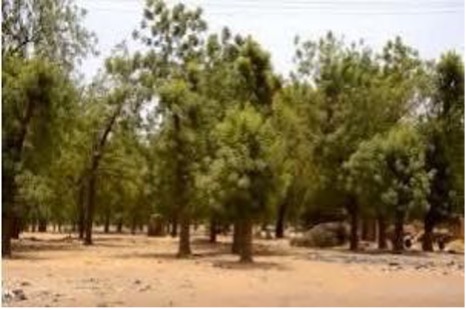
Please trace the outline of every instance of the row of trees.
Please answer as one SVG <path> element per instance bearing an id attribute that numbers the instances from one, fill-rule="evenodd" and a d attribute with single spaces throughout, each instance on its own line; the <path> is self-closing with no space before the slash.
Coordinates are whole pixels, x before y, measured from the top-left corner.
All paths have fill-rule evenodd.
<path id="1" fill-rule="evenodd" d="M 3 1 L 3 85 L 3 163 L 2 254 L 11 255 L 10 241 L 27 225 L 43 229 L 47 222 L 75 227 L 85 244 L 92 245 L 92 226 L 99 222 L 107 232 L 111 223 L 130 226 L 133 232 L 153 213 L 160 213 L 170 225 L 171 235 L 179 235 L 179 257 L 191 255 L 190 228 L 193 221 L 209 223 L 213 242 L 218 226 L 233 224 L 233 250 L 244 263 L 252 261 L 252 231 L 255 224 L 276 223 L 276 237 L 283 237 L 285 223 L 304 224 L 321 220 L 327 215 L 341 211 L 351 224 L 350 249 L 358 250 L 360 222 L 377 221 L 379 229 L 379 248 L 386 248 L 385 228 L 391 223 L 395 225 L 394 251 L 402 251 L 403 223 L 409 218 L 423 218 L 425 223 L 424 250 L 432 250 L 432 235 L 435 225 L 463 209 L 463 136 L 464 70 L 461 58 L 450 51 L 438 61 L 425 62 L 399 38 L 388 42 L 380 52 L 373 51 L 362 42 L 347 44 L 330 33 L 317 41 L 296 41 L 295 69 L 288 79 L 273 72 L 270 56 L 252 37 L 231 34 L 227 27 L 219 34 L 209 33 L 200 9 L 190 9 L 181 4 L 170 6 L 160 0 L 147 0 L 140 28 L 133 32 L 133 38 L 145 47 L 131 54 L 124 45 L 119 45 L 91 84 L 81 85 L 74 72 L 75 62 L 93 50 L 94 36 L 80 26 L 81 12 L 67 0 Z"/>

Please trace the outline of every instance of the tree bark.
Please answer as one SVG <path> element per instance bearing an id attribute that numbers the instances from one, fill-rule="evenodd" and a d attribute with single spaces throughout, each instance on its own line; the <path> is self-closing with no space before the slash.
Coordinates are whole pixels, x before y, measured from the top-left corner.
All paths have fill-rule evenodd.
<path id="1" fill-rule="evenodd" d="M 429 211 L 426 215 L 424 219 L 424 233 L 422 241 L 422 247 L 423 251 L 429 252 L 433 252 L 433 237 L 434 223 L 434 219 L 432 215 L 431 217 L 431 212 Z"/>
<path id="2" fill-rule="evenodd" d="M 94 214 L 95 204 L 95 196 L 97 177 L 97 171 L 99 167 L 100 160 L 109 135 L 112 130 L 114 124 L 123 107 L 124 101 L 121 101 L 113 112 L 111 116 L 105 126 L 103 132 L 94 143 L 92 147 L 92 153 L 91 164 L 88 178 L 87 197 L 87 201 L 85 211 L 85 234 L 84 245 L 92 245 L 92 227 Z"/>
<path id="3" fill-rule="evenodd" d="M 39 218 L 38 232 L 46 232 L 47 230 L 47 220 L 43 218 Z"/>
<path id="4" fill-rule="evenodd" d="M 216 243 L 217 239 L 217 224 L 215 219 L 212 215 L 210 222 L 209 233 L 209 242 L 212 243 Z"/>
<path id="5" fill-rule="evenodd" d="M 241 234 L 242 234 L 241 230 L 242 226 L 240 222 L 239 221 L 235 221 L 233 228 L 233 233 L 232 252 L 234 254 L 239 254 L 240 252 L 241 244 Z"/>
<path id="6" fill-rule="evenodd" d="M 79 235 L 79 239 L 84 239 L 85 223 L 85 208 L 84 204 L 85 198 L 85 190 L 86 178 L 83 178 L 80 185 L 78 196 L 78 206 L 77 204 L 78 210 L 78 220 L 77 220 Z"/>
<path id="7" fill-rule="evenodd" d="M 21 229 L 21 218 L 16 213 L 13 217 L 12 221 L 12 225 L 11 232 L 12 230 L 11 238 L 14 239 L 19 239 L 19 237 Z"/>
<path id="8" fill-rule="evenodd" d="M 9 213 L 5 210 L 2 210 L 2 257 L 10 257 L 11 255 L 11 234 L 12 218 Z"/>
<path id="9" fill-rule="evenodd" d="M 253 227 L 252 222 L 249 218 L 243 220 L 241 224 L 242 228 L 241 227 L 240 249 L 240 262 L 243 263 L 252 263 L 253 261 L 252 244 L 252 231 Z"/>
<path id="10" fill-rule="evenodd" d="M 104 233 L 108 234 L 110 231 L 110 214 L 108 213 L 105 214 L 104 225 Z"/>
<path id="11" fill-rule="evenodd" d="M 399 210 L 398 209 L 395 213 L 395 227 L 393 243 L 393 252 L 396 253 L 402 253 L 403 249 L 404 249 L 403 238 L 404 233 L 403 228 L 404 216 L 404 212 Z"/>
<path id="12" fill-rule="evenodd" d="M 175 216 L 172 221 L 171 226 L 171 231 L 170 233 L 171 237 L 177 237 L 178 235 L 178 220 L 177 216 Z"/>
<path id="13" fill-rule="evenodd" d="M 276 225 L 275 230 L 275 236 L 278 240 L 279 239 L 284 237 L 284 229 L 286 213 L 287 208 L 285 203 L 281 203 L 278 208 Z"/>
<path id="14" fill-rule="evenodd" d="M 378 249 L 382 250 L 387 249 L 386 232 L 386 221 L 384 217 L 383 216 L 379 216 L 377 219 L 378 227 Z"/>
<path id="15" fill-rule="evenodd" d="M 363 218 L 361 221 L 361 240 L 366 241 L 368 241 L 369 237 L 369 222 L 367 218 Z"/>
<path id="16" fill-rule="evenodd" d="M 359 223 L 359 212 L 357 203 L 355 198 L 353 197 L 349 197 L 347 203 L 347 210 L 349 211 L 350 219 L 350 250 L 353 251 L 357 251 L 359 247 L 359 237 L 358 233 Z"/>
<path id="17" fill-rule="evenodd" d="M 96 177 L 95 173 L 97 169 L 98 165 L 98 161 L 94 160 L 93 162 L 92 170 L 89 177 L 89 182 L 87 200 L 87 205 L 85 215 L 85 232 L 84 245 L 92 245 L 92 232 L 93 218 L 95 206 L 95 197 Z"/>
<path id="18" fill-rule="evenodd" d="M 191 255 L 190 240 L 190 220 L 188 215 L 184 214 L 181 219 L 180 232 L 179 248 L 177 257 L 182 258 L 187 257 Z"/>
<path id="19" fill-rule="evenodd" d="M 116 232 L 121 234 L 122 233 L 123 225 L 123 221 L 122 219 L 118 219 L 117 224 L 117 228 Z"/>

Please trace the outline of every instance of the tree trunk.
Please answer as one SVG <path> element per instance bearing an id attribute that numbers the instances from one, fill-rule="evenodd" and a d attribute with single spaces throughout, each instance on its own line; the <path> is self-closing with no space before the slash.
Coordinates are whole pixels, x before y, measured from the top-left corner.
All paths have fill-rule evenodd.
<path id="1" fill-rule="evenodd" d="M 21 230 L 21 220 L 20 216 L 16 215 L 14 215 L 12 220 L 11 237 L 13 239 L 19 239 L 19 235 Z"/>
<path id="2" fill-rule="evenodd" d="M 186 215 L 182 215 L 180 229 L 180 237 L 179 244 L 178 257 L 181 258 L 187 257 L 191 255 L 190 240 L 190 221 L 189 216 Z"/>
<path id="3" fill-rule="evenodd" d="M 396 253 L 402 253 L 403 249 L 404 249 L 403 238 L 404 233 L 403 228 L 404 216 L 404 212 L 399 210 L 398 209 L 395 213 L 395 227 L 393 241 L 393 252 Z"/>
<path id="4" fill-rule="evenodd" d="M 22 153 L 26 136 L 37 105 L 37 100 L 26 100 L 27 104 L 25 108 L 24 113 L 19 122 L 19 127 L 17 132 L 6 137 L 5 142 L 2 146 L 2 158 L 4 162 L 2 169 L 2 257 L 7 257 L 11 256 L 11 241 L 13 225 L 14 207 L 17 201 L 17 184 L 15 178 L 17 172 L 15 166 L 21 163 L 22 157 Z M 3 150 L 6 150 L 6 155 L 9 160 L 8 166 L 14 168 L 9 168 L 5 167 L 5 158 L 3 152 Z"/>
<path id="5" fill-rule="evenodd" d="M 135 235 L 134 234 L 136 233 L 137 225 L 135 217 L 133 217 L 131 224 L 131 234 Z"/>
<path id="6" fill-rule="evenodd" d="M 85 223 L 85 209 L 84 205 L 85 197 L 85 185 L 86 179 L 84 178 L 80 186 L 78 200 L 78 218 L 77 222 L 79 234 L 79 239 L 84 239 Z"/>
<path id="7" fill-rule="evenodd" d="M 243 263 L 251 263 L 253 262 L 252 243 L 252 231 L 253 227 L 252 222 L 250 219 L 246 219 L 241 222 L 242 229 L 241 227 L 240 246 L 240 262 Z"/>
<path id="8" fill-rule="evenodd" d="M 12 222 L 12 217 L 9 213 L 8 210 L 3 209 L 2 212 L 2 257 L 10 257 L 11 255 L 11 242 Z"/>
<path id="9" fill-rule="evenodd" d="M 429 252 L 433 252 L 433 237 L 434 223 L 433 216 L 431 216 L 431 212 L 428 212 L 425 217 L 424 222 L 424 233 L 422 241 L 422 247 L 423 251 Z"/>
<path id="10" fill-rule="evenodd" d="M 277 214 L 277 218 L 275 230 L 275 236 L 277 239 L 285 237 L 284 236 L 284 228 L 286 213 L 286 205 L 285 203 L 281 203 L 279 206 Z"/>
<path id="11" fill-rule="evenodd" d="M 377 241 L 376 240 L 376 234 L 377 224 L 375 219 L 373 218 L 369 218 L 368 220 L 367 218 L 368 224 L 368 231 L 367 240 L 373 242 Z"/>
<path id="12" fill-rule="evenodd" d="M 32 219 L 31 224 L 31 230 L 32 232 L 36 232 L 36 220 L 34 219 Z"/>
<path id="13" fill-rule="evenodd" d="M 209 242 L 212 243 L 216 243 L 217 239 L 217 224 L 214 217 L 212 216 L 210 221 L 209 238 Z"/>
<path id="14" fill-rule="evenodd" d="M 43 218 L 41 218 L 39 219 L 38 228 L 38 232 L 46 232 L 47 230 L 47 220 Z"/>
<path id="15" fill-rule="evenodd" d="M 117 223 L 117 233 L 121 234 L 122 232 L 123 224 L 123 220 L 121 219 L 119 219 Z"/>
<path id="16" fill-rule="evenodd" d="M 110 231 L 110 214 L 108 213 L 105 214 L 104 225 L 104 233 L 108 234 Z"/>
<path id="17" fill-rule="evenodd" d="M 96 177 L 95 173 L 98 165 L 96 161 L 94 161 L 92 170 L 89 177 L 89 182 L 87 200 L 85 216 L 85 232 L 84 245 L 92 245 L 92 229 L 95 204 L 95 197 Z"/>
<path id="18" fill-rule="evenodd" d="M 172 221 L 171 226 L 171 231 L 170 233 L 171 237 L 177 237 L 178 233 L 178 221 L 177 216 L 175 216 Z"/>
<path id="19" fill-rule="evenodd" d="M 383 216 L 379 216 L 377 219 L 378 227 L 378 249 L 382 250 L 387 249 L 386 232 L 386 221 L 384 217 Z"/>
<path id="20" fill-rule="evenodd" d="M 235 221 L 233 228 L 233 233 L 232 252 L 234 254 L 238 254 L 240 253 L 241 243 L 241 233 L 242 235 L 241 228 L 242 228 L 240 223 L 239 221 Z"/>
<path id="21" fill-rule="evenodd" d="M 370 224 L 368 219 L 367 218 L 363 218 L 361 221 L 361 240 L 365 241 L 369 241 L 369 224 Z"/>
<path id="22" fill-rule="evenodd" d="M 353 251 L 357 251 L 359 247 L 359 237 L 358 233 L 359 223 L 359 212 L 357 203 L 355 198 L 353 197 L 349 197 L 347 203 L 347 210 L 349 211 L 350 217 L 350 250 Z"/>

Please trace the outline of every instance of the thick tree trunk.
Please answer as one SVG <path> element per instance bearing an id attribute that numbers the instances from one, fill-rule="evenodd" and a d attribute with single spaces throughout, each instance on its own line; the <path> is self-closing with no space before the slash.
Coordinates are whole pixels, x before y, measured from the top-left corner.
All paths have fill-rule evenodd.
<path id="1" fill-rule="evenodd" d="M 424 233 L 422 241 L 422 247 L 423 251 L 429 252 L 433 252 L 433 239 L 434 221 L 433 217 L 430 212 L 428 212 L 425 217 L 424 222 Z"/>
<path id="2" fill-rule="evenodd" d="M 347 210 L 349 211 L 350 219 L 350 250 L 353 251 L 357 251 L 359 247 L 359 237 L 358 233 L 359 223 L 359 211 L 358 206 L 355 198 L 354 197 L 350 197 L 347 202 Z"/>
<path id="3" fill-rule="evenodd" d="M 8 210 L 2 210 L 2 257 L 10 257 L 11 255 L 11 242 L 12 222 L 12 217 L 9 213 Z"/>
<path id="4" fill-rule="evenodd" d="M 246 219 L 241 222 L 242 229 L 241 227 L 240 248 L 240 262 L 243 263 L 252 263 L 253 261 L 252 244 L 252 231 L 253 227 L 252 222 L 250 219 Z"/>
<path id="5" fill-rule="evenodd" d="M 215 219 L 212 215 L 210 222 L 209 231 L 209 242 L 212 243 L 216 243 L 217 239 L 217 224 Z"/>
<path id="6" fill-rule="evenodd" d="M 187 257 L 191 255 L 190 240 L 190 221 L 189 216 L 185 215 L 182 215 L 180 229 L 180 237 L 179 244 L 178 257 L 181 258 Z"/>
<path id="7" fill-rule="evenodd" d="M 287 211 L 286 205 L 285 203 L 281 203 L 278 208 L 276 225 L 275 230 L 275 236 L 277 239 L 285 237 L 284 236 L 284 229 L 286 214 L 286 209 Z"/>
<path id="8" fill-rule="evenodd" d="M 398 209 L 395 213 L 395 227 L 393 241 L 393 252 L 396 253 L 402 253 L 403 249 L 404 249 L 403 238 L 404 233 L 403 229 L 404 217 L 404 212 L 399 210 Z"/>
<path id="9" fill-rule="evenodd" d="M 233 233 L 232 252 L 234 254 L 238 254 L 240 253 L 241 243 L 241 234 L 242 234 L 241 230 L 242 226 L 240 222 L 239 221 L 235 221 L 233 228 Z"/>
<path id="10" fill-rule="evenodd" d="M 43 218 L 39 218 L 38 228 L 38 232 L 46 232 L 47 230 L 47 220 Z"/>
<path id="11" fill-rule="evenodd" d="M 11 233 L 12 231 L 11 238 L 14 239 L 19 239 L 20 231 L 21 233 L 21 220 L 20 216 L 16 215 L 13 216 L 12 224 Z"/>
<path id="12" fill-rule="evenodd" d="M 384 217 L 383 216 L 379 216 L 377 219 L 378 233 L 378 249 L 382 250 L 387 249 L 387 245 L 386 228 L 386 221 Z"/>

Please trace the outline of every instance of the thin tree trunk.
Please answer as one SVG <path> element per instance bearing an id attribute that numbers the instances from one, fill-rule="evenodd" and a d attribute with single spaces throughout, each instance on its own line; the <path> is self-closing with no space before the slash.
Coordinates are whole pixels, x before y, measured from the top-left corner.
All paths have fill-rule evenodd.
<path id="1" fill-rule="evenodd" d="M 285 203 L 281 203 L 279 206 L 277 214 L 277 218 L 275 230 L 275 236 L 277 239 L 285 237 L 284 236 L 284 228 L 286 213 L 287 208 Z"/>
<path id="2" fill-rule="evenodd" d="M 137 226 L 136 219 L 134 216 L 131 222 L 131 234 L 133 234 L 133 236 L 136 232 Z"/>
<path id="3" fill-rule="evenodd" d="M 117 228 L 116 232 L 121 234 L 122 232 L 123 225 L 123 221 L 122 219 L 118 219 L 117 224 Z"/>
<path id="4" fill-rule="evenodd" d="M 104 225 L 104 233 L 108 234 L 110 231 L 110 214 L 108 213 L 105 214 Z"/>
<path id="5" fill-rule="evenodd" d="M 359 237 L 358 233 L 359 223 L 359 213 L 358 206 L 355 198 L 353 197 L 349 197 L 347 203 L 347 210 L 349 211 L 350 217 L 350 250 L 353 251 L 357 251 L 359 247 Z"/>
<path id="6" fill-rule="evenodd" d="M 402 253 L 404 247 L 403 242 L 403 237 L 404 233 L 403 228 L 404 216 L 404 212 L 399 210 L 398 209 L 395 213 L 395 227 L 393 243 L 393 252 L 396 253 Z"/>
<path id="7" fill-rule="evenodd" d="M 86 178 L 83 178 L 80 185 L 78 196 L 78 205 L 77 203 L 78 211 L 78 220 L 77 220 L 79 235 L 79 239 L 84 239 L 85 223 L 85 208 L 84 204 L 85 198 L 85 190 Z"/>
<path id="8" fill-rule="evenodd" d="M 184 214 L 181 219 L 180 232 L 179 248 L 177 257 L 178 256 L 179 258 L 183 258 L 191 255 L 190 240 L 190 220 L 188 215 Z"/>
<path id="9" fill-rule="evenodd" d="M 177 237 L 178 233 L 178 218 L 176 215 L 172 220 L 171 227 L 171 231 L 170 233 L 171 237 Z"/>
<path id="10" fill-rule="evenodd" d="M 235 221 L 233 228 L 233 233 L 232 252 L 234 254 L 238 254 L 240 253 L 241 243 L 240 245 L 241 241 L 241 224 L 239 221 Z"/>
<path id="11" fill-rule="evenodd" d="M 36 232 L 36 220 L 34 219 L 32 219 L 31 224 L 31 230 L 32 232 Z"/>
<path id="12" fill-rule="evenodd" d="M 377 219 L 378 227 L 378 249 L 382 250 L 387 249 L 387 245 L 386 228 L 386 221 L 384 217 L 383 216 L 379 216 Z"/>
<path id="13" fill-rule="evenodd" d="M 96 178 L 95 173 L 97 169 L 98 163 L 94 161 L 92 170 L 89 177 L 89 182 L 87 200 L 87 206 L 85 216 L 85 232 L 84 245 L 92 245 L 92 230 L 94 210 L 95 206 L 94 207 L 95 201 L 95 196 Z"/>
<path id="14" fill-rule="evenodd" d="M 244 220 L 243 220 L 241 224 L 242 228 L 241 227 L 240 250 L 240 262 L 243 263 L 252 263 L 253 261 L 252 244 L 252 232 L 253 228 L 252 221 L 248 218 Z"/>
<path id="15" fill-rule="evenodd" d="M 217 224 L 215 219 L 212 215 L 210 222 L 209 233 L 209 242 L 212 243 L 216 243 L 217 239 Z"/>
<path id="16" fill-rule="evenodd" d="M 368 219 L 367 218 L 363 218 L 361 221 L 361 240 L 368 241 L 369 241 L 369 226 L 370 224 Z"/>

